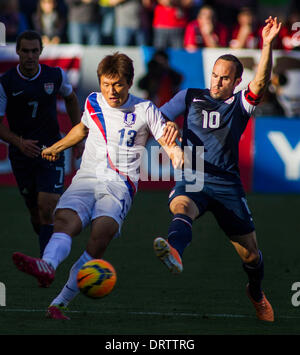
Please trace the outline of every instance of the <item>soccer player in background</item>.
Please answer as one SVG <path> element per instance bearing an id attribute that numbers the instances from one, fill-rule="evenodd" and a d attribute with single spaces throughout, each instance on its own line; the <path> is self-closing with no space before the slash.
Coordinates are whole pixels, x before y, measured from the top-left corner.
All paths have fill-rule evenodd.
<path id="1" fill-rule="evenodd" d="M 253 219 L 249 210 L 240 178 L 238 163 L 238 147 L 240 138 L 247 125 L 249 119 L 262 96 L 270 78 L 272 66 L 272 43 L 280 31 L 281 25 L 276 18 L 269 17 L 262 32 L 263 46 L 260 59 L 254 79 L 249 84 L 247 89 L 234 93 L 235 88 L 240 84 L 243 70 L 243 66 L 235 56 L 229 54 L 219 57 L 214 64 L 210 85 L 210 89 L 189 89 L 180 91 L 170 101 L 160 108 L 162 112 L 168 119 L 173 120 L 181 114 L 185 113 L 182 138 L 182 146 L 204 146 L 204 185 L 200 192 L 187 191 L 188 181 L 178 181 L 169 196 L 169 206 L 173 219 L 169 227 L 167 239 L 159 237 L 154 240 L 154 250 L 157 256 L 167 267 L 172 273 L 179 273 L 183 271 L 182 259 L 184 250 L 192 240 L 192 222 L 208 210 L 212 212 L 221 228 L 229 238 L 243 262 L 243 268 L 248 276 L 247 293 L 255 308 L 257 317 L 261 320 L 274 322 L 274 313 L 271 305 L 262 291 L 261 285 L 264 273 L 264 266 L 262 254 L 258 247 Z M 166 138 L 167 144 L 173 141 Z"/>
<path id="2" fill-rule="evenodd" d="M 65 307 L 79 292 L 77 284 L 77 274 L 83 264 L 90 260 L 102 258 L 112 238 L 120 233 L 121 226 L 131 206 L 133 197 L 136 193 L 143 150 L 150 132 L 163 147 L 172 161 L 174 167 L 180 167 L 183 162 L 183 154 L 180 148 L 175 143 L 170 146 L 165 145 L 163 136 L 165 132 L 165 120 L 161 113 L 151 101 L 141 99 L 128 93 L 133 81 L 134 71 L 132 60 L 124 54 L 118 52 L 112 55 L 107 56 L 99 63 L 97 72 L 101 92 L 90 93 L 85 103 L 85 109 L 80 122 L 62 139 L 50 147 L 42 151 L 42 157 L 50 161 L 57 161 L 62 151 L 87 138 L 80 168 L 77 172 L 70 186 L 61 197 L 55 211 L 54 232 L 41 259 L 31 257 L 18 252 L 13 254 L 13 261 L 20 270 L 32 275 L 37 278 L 40 283 L 50 285 L 54 278 L 55 270 L 62 261 L 67 257 L 71 250 L 72 238 L 80 233 L 87 225 L 91 223 L 91 233 L 85 251 L 72 267 L 70 273 L 68 281 L 58 296 L 51 302 L 47 313 L 48 317 L 55 319 L 68 319 L 63 313 L 61 307 Z"/>
<path id="3" fill-rule="evenodd" d="M 21 194 L 30 213 L 31 222 L 35 231 L 39 235 L 40 255 L 41 255 L 53 232 L 53 211 L 63 190 L 64 174 L 64 154 L 55 162 L 48 162 L 41 158 L 41 147 L 50 146 L 61 138 L 57 118 L 56 103 L 58 93 L 64 98 L 67 112 L 73 126 L 80 122 L 81 112 L 77 98 L 63 70 L 58 67 L 54 68 L 43 64 L 39 64 L 39 58 L 42 52 L 42 43 L 40 35 L 34 31 L 25 31 L 17 37 L 16 50 L 19 57 L 19 64 L 5 73 L 0 80 L 0 138 L 9 144 L 9 157 L 14 175 Z M 77 157 L 81 155 L 83 147 L 78 146 Z M 8 127 L 3 122 L 5 113 L 8 123 Z"/>

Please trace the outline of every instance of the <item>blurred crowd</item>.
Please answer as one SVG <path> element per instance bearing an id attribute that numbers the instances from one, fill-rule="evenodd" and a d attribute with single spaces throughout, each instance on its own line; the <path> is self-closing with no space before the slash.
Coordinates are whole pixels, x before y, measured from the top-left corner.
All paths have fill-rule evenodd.
<path id="1" fill-rule="evenodd" d="M 254 49 L 261 48 L 260 34 L 265 20 L 269 15 L 277 16 L 283 24 L 278 40 L 274 45 L 274 49 L 294 50 L 300 48 L 300 2 L 296 0 L 213 0 L 209 1 L 201 0 L 0 0 L 0 21 L 6 25 L 6 42 L 15 42 L 17 35 L 25 29 L 33 29 L 42 34 L 44 44 L 70 43 L 75 44 L 127 46 L 132 45 L 149 45 L 161 50 L 168 48 L 184 48 L 189 51 L 194 51 L 199 48 L 210 47 L 250 48 Z"/>

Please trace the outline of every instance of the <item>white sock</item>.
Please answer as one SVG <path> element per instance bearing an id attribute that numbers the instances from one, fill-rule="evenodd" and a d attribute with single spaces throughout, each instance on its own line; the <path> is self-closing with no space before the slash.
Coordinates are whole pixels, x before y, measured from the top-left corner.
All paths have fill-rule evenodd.
<path id="1" fill-rule="evenodd" d="M 46 247 L 44 251 L 42 259 L 53 266 L 55 270 L 61 262 L 66 259 L 69 254 L 71 250 L 72 238 L 68 235 L 64 233 L 54 233 L 51 238 Z"/>
<path id="2" fill-rule="evenodd" d="M 66 307 L 72 299 L 73 300 L 78 293 L 80 292 L 77 285 L 77 276 L 78 272 L 82 266 L 84 264 L 88 261 L 92 260 L 93 258 L 85 251 L 72 267 L 69 274 L 69 278 L 67 282 L 60 293 L 51 303 L 51 305 L 55 304 L 57 305 L 62 304 Z"/>

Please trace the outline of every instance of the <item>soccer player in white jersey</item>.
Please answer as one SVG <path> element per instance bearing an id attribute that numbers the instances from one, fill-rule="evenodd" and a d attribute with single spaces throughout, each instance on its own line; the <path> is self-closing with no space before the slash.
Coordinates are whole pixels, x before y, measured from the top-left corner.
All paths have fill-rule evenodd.
<path id="1" fill-rule="evenodd" d="M 183 271 L 182 259 L 184 250 L 190 243 L 192 239 L 192 223 L 207 211 L 211 211 L 222 229 L 233 245 L 242 261 L 244 270 L 249 280 L 246 289 L 248 295 L 256 310 L 257 318 L 264 321 L 274 322 L 274 312 L 262 289 L 262 282 L 264 274 L 264 265 L 262 253 L 258 248 L 254 223 L 246 201 L 246 197 L 241 183 L 238 164 L 238 151 L 240 138 L 256 106 L 262 97 L 265 89 L 270 78 L 272 66 L 272 43 L 280 31 L 281 25 L 276 19 L 269 16 L 262 32 L 263 46 L 260 59 L 255 77 L 249 84 L 247 89 L 234 93 L 235 88 L 240 84 L 243 70 L 241 62 L 231 54 L 220 56 L 213 66 L 210 89 L 187 89 L 180 92 L 160 109 L 167 118 L 172 120 L 181 114 L 185 115 L 182 138 L 182 147 L 190 146 L 194 148 L 200 146 L 204 146 L 204 183 L 201 190 L 190 192 L 187 188 L 189 183 L 187 178 L 177 182 L 169 197 L 169 206 L 174 218 L 169 227 L 167 239 L 159 237 L 154 240 L 154 249 L 157 256 L 168 268 L 172 273 L 179 273 Z"/>
<path id="2" fill-rule="evenodd" d="M 150 133 L 161 144 L 172 161 L 174 167 L 180 167 L 183 163 L 183 154 L 180 148 L 175 144 L 168 146 L 164 143 L 164 133 L 167 129 L 163 116 L 153 103 L 139 98 L 128 93 L 132 84 L 134 73 L 132 60 L 123 53 L 115 53 L 104 58 L 99 64 L 97 72 L 101 91 L 90 94 L 86 100 L 85 109 L 80 123 L 73 128 L 65 137 L 50 147 L 42 151 L 42 157 L 50 161 L 57 161 L 61 152 L 86 138 L 85 148 L 82 158 L 81 166 L 68 189 L 64 193 L 59 201 L 55 211 L 54 224 L 54 232 L 41 259 L 31 257 L 18 252 L 13 254 L 13 260 L 18 269 L 35 277 L 38 281 L 46 286 L 51 284 L 54 278 L 56 268 L 69 255 L 73 237 L 79 234 L 91 222 L 91 233 L 86 249 L 77 262 L 72 266 L 68 281 L 58 296 L 51 302 L 47 312 L 48 317 L 55 319 L 68 319 L 61 310 L 79 293 L 76 278 L 79 270 L 83 264 L 92 259 L 99 259 L 103 257 L 105 251 L 113 237 L 119 234 L 122 223 L 131 206 L 132 199 L 137 189 L 142 150 Z"/>

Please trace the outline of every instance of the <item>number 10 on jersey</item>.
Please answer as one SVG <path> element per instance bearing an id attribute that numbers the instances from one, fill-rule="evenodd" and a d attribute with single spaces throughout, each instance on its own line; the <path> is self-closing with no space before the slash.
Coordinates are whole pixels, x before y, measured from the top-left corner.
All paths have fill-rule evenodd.
<path id="1" fill-rule="evenodd" d="M 220 114 L 218 111 L 214 111 L 208 112 L 206 110 L 202 110 L 203 124 L 203 128 L 218 128 L 220 125 Z"/>

